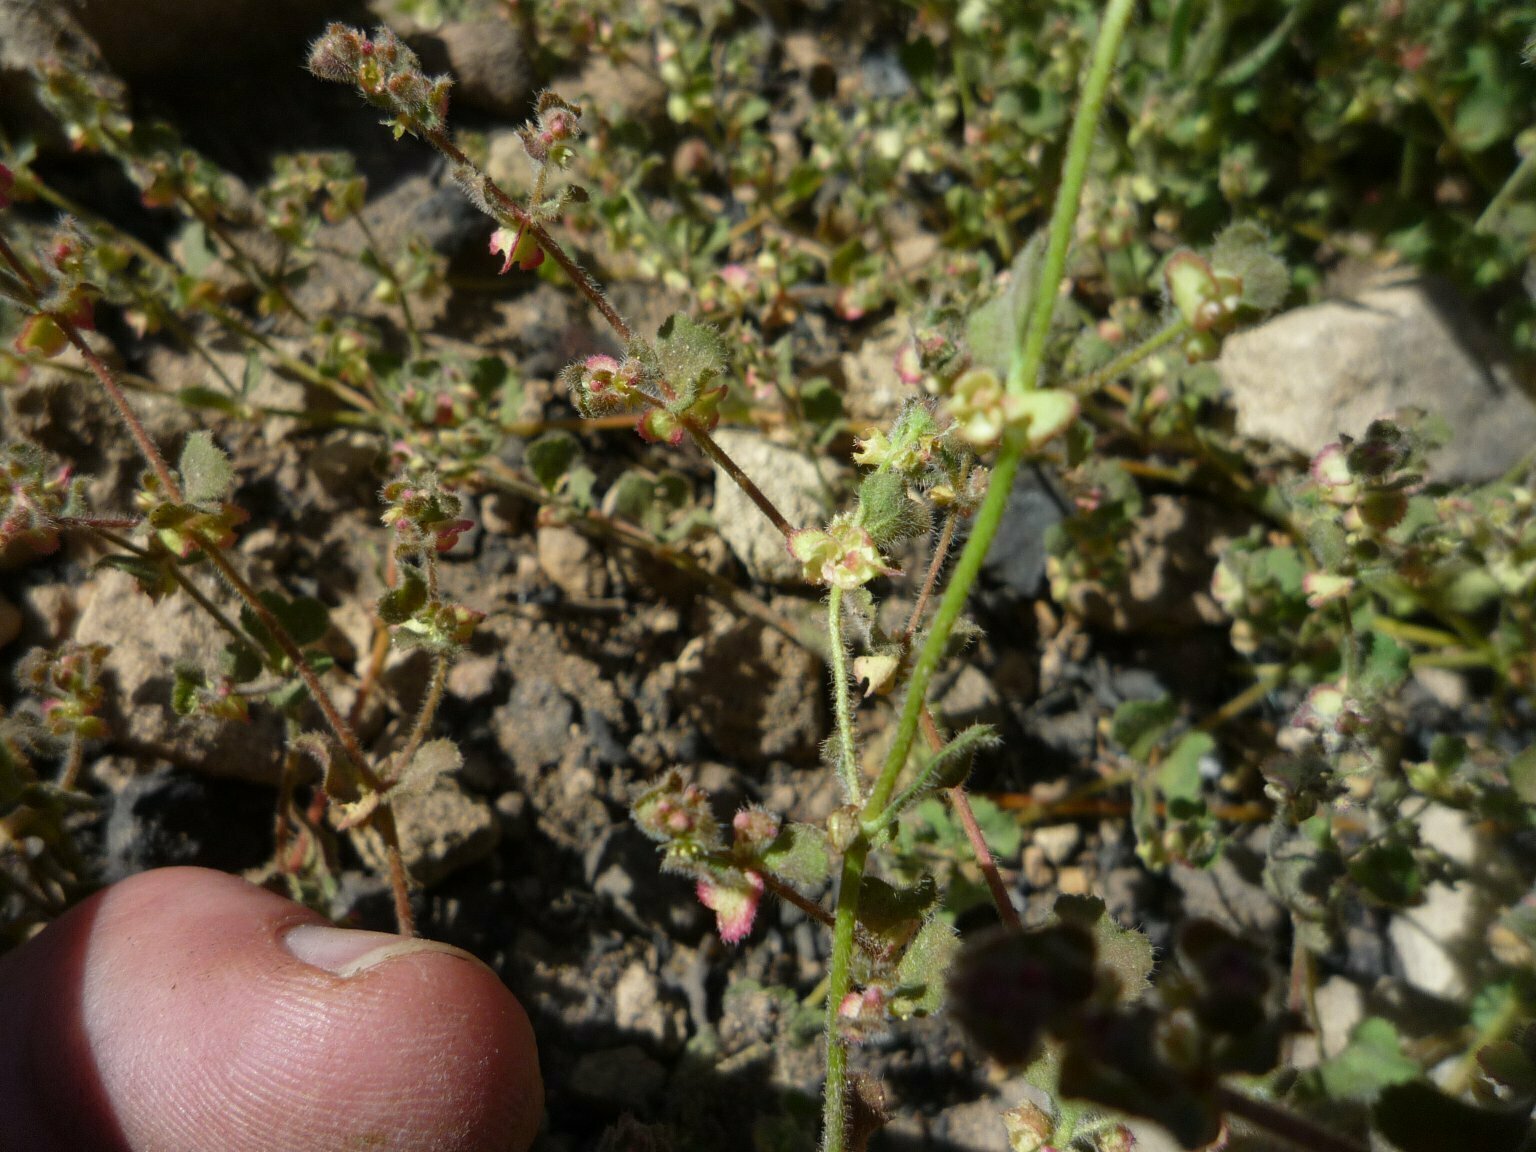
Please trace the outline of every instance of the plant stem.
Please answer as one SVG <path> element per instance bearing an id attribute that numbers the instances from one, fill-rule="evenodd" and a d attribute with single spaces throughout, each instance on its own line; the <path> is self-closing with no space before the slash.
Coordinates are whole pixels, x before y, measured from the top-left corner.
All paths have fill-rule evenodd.
<path id="1" fill-rule="evenodd" d="M 851 804 L 859 804 L 861 797 L 846 650 L 842 624 L 842 589 L 833 585 L 828 596 L 828 630 L 832 685 L 837 735 L 836 767 L 842 781 L 846 800 Z"/>
<path id="2" fill-rule="evenodd" d="M 443 696 L 451 660 L 446 654 L 440 653 L 435 656 L 432 676 L 427 693 L 419 710 L 416 721 L 404 747 L 396 758 L 391 773 L 392 780 L 398 780 L 401 774 L 410 764 L 431 728 Z"/>
<path id="3" fill-rule="evenodd" d="M 1113 62 L 1130 16 L 1133 0 L 1110 0 L 1095 48 L 1093 64 L 1083 90 L 1072 132 L 1065 170 L 1051 224 L 1051 234 L 1022 349 L 1017 352 L 1009 380 L 1010 389 L 1033 387 L 1041 366 L 1053 303 L 1062 276 L 1097 119 L 1112 72 Z M 1000 524 L 1022 456 L 1021 446 L 1012 438 L 1005 438 L 970 536 L 954 570 L 926 640 L 914 664 L 895 737 L 881 773 L 863 810 L 866 821 L 877 816 L 887 802 L 911 751 L 930 682 Z"/>
<path id="4" fill-rule="evenodd" d="M 636 340 L 634 331 L 613 306 L 596 280 L 577 263 L 530 212 L 510 197 L 486 174 L 480 171 L 452 141 L 445 130 L 438 129 L 425 133 L 425 139 L 443 155 L 475 175 L 487 200 L 532 236 L 543 252 L 550 256 L 605 320 L 626 347 Z M 722 468 L 784 536 L 788 537 L 794 529 L 772 503 L 708 433 L 692 419 L 685 419 L 684 426 L 701 449 Z"/>
<path id="5" fill-rule="evenodd" d="M 1031 314 L 1009 373 L 1008 389 L 1017 394 L 1035 387 L 1043 357 L 1058 288 L 1061 283 L 1097 128 L 1119 48 L 1132 13 L 1133 0 L 1109 0 L 1103 15 L 1088 75 L 1080 95 L 1067 148 L 1066 157 L 1049 227 L 1047 251 L 1041 266 L 1038 288 L 1030 299 Z"/>
<path id="6" fill-rule="evenodd" d="M 1081 396 L 1092 394 L 1136 365 L 1188 333 L 1188 323 L 1181 317 L 1141 343 L 1118 356 L 1102 367 L 1065 385 L 1066 389 Z"/>
<path id="7" fill-rule="evenodd" d="M 831 656 L 821 641 L 819 632 L 798 629 L 759 598 L 737 587 L 733 581 L 704 567 L 694 556 L 660 542 L 626 522 L 604 516 L 600 513 L 573 508 L 540 486 L 523 478 L 500 461 L 488 460 L 483 465 L 491 484 L 500 489 L 540 504 L 559 508 L 569 516 L 570 527 L 597 539 L 611 540 L 696 577 L 704 583 L 706 591 L 728 607 L 776 631 L 826 664 Z"/>
<path id="8" fill-rule="evenodd" d="M 571 258 L 530 213 L 502 190 L 489 176 L 478 169 L 464 152 L 455 145 L 446 130 L 436 129 L 425 133 L 424 137 L 429 144 L 454 163 L 475 175 L 486 198 L 501 212 L 530 233 L 543 251 L 548 254 L 603 317 L 626 346 L 634 339 L 633 330 L 613 306 L 595 280 Z"/>
<path id="9" fill-rule="evenodd" d="M 697 444 L 726 473 L 769 520 L 778 531 L 787 539 L 794 533 L 795 529 L 768 498 L 706 431 L 690 418 L 684 421 L 684 426 Z"/>
<path id="10" fill-rule="evenodd" d="M 919 630 L 929 602 L 949 553 L 952 544 L 958 517 L 952 510 L 946 517 L 917 600 L 910 615 L 903 634 L 904 643 L 909 643 Z"/>
<path id="11" fill-rule="evenodd" d="M 946 794 L 962 826 L 1003 924 L 1016 930 L 1021 924 L 1018 912 L 1014 907 L 1006 886 L 1003 882 L 994 856 L 985 839 L 964 786 L 963 782 L 947 790 Z M 932 751 L 936 753 L 943 747 L 943 739 L 929 711 L 926 707 L 921 718 L 925 737 Z"/>
<path id="12" fill-rule="evenodd" d="M 1097 123 L 1119 49 L 1131 15 L 1134 0 L 1109 0 L 1097 37 L 1092 64 L 1079 99 L 1060 188 L 1050 226 L 1050 237 L 1022 346 L 1016 351 L 1009 377 L 1009 390 L 1018 393 L 1033 388 L 1040 371 L 1055 298 L 1061 280 Z M 1024 452 L 1017 439 L 1008 436 L 1003 444 L 970 538 L 962 552 L 926 640 L 914 664 L 892 748 L 860 814 L 866 824 L 881 814 L 905 765 L 926 703 L 926 691 L 996 533 Z M 844 1152 L 847 1138 L 847 1050 L 838 1030 L 837 1010 L 850 988 L 854 922 L 869 844 L 862 835 L 846 851 L 837 899 L 826 1023 L 827 1071 L 823 1114 L 823 1152 Z"/>
<path id="13" fill-rule="evenodd" d="M 852 957 L 859 895 L 869 848 L 868 842 L 861 837 L 845 853 L 837 897 L 825 1014 L 826 1076 L 824 1091 L 822 1152 L 847 1152 L 848 1088 L 847 1066 L 848 1048 L 840 1029 L 839 1010 L 852 985 Z"/>
<path id="14" fill-rule="evenodd" d="M 112 372 L 90 347 L 75 324 L 67 318 L 46 312 L 42 307 L 37 285 L 6 239 L 0 236 L 0 256 L 22 282 L 31 298 L 27 303 L 39 312 L 50 316 L 77 351 L 105 390 L 140 451 L 160 481 L 168 498 L 180 503 L 182 498 L 179 485 L 164 458 L 132 408 Z"/>
<path id="15" fill-rule="evenodd" d="M 1218 1082 L 1212 1089 L 1213 1100 L 1224 1112 L 1243 1119 L 1309 1152 L 1369 1152 L 1364 1144 L 1324 1128 L 1307 1118 L 1271 1103 L 1244 1094 Z"/>

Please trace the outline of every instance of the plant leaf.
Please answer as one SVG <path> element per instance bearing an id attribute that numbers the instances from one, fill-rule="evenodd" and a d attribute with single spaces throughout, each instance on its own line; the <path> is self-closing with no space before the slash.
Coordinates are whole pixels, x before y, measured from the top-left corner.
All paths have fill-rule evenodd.
<path id="1" fill-rule="evenodd" d="M 224 498 L 232 483 L 234 472 L 227 456 L 215 443 L 211 433 L 205 430 L 199 430 L 190 434 L 184 446 L 178 466 L 185 497 L 191 503 L 202 505 L 216 503 Z"/>

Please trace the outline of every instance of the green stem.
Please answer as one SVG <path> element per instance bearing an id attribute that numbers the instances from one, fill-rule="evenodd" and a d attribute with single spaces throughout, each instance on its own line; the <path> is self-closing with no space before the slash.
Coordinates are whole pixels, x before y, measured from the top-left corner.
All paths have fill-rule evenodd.
<path id="1" fill-rule="evenodd" d="M 1065 388 L 1081 396 L 1093 394 L 1105 384 L 1113 380 L 1153 354 L 1185 335 L 1189 331 L 1187 322 L 1180 318 L 1135 347 L 1125 352 L 1099 369 L 1067 384 Z"/>
<path id="2" fill-rule="evenodd" d="M 1009 377 L 1009 389 L 1017 394 L 1033 387 L 1040 371 L 1055 298 L 1063 273 L 1094 136 L 1117 55 L 1131 15 L 1134 0 L 1110 0 L 1097 37 L 1093 61 L 1078 104 L 1061 185 L 1050 225 L 1050 238 L 1028 324 Z M 866 825 L 882 813 L 909 756 L 925 705 L 927 689 L 1000 523 L 1024 450 L 1016 439 L 1006 437 L 970 537 L 959 558 L 928 635 L 914 665 L 897 731 L 880 775 L 860 814 Z M 838 1009 L 851 987 L 854 928 L 869 842 L 860 835 L 845 853 L 836 906 L 826 1020 L 827 1075 L 823 1111 L 823 1152 L 846 1152 L 848 1111 L 847 1048 L 838 1028 Z"/>
<path id="3" fill-rule="evenodd" d="M 1097 39 L 1090 70 L 1079 99 L 1049 229 L 1049 239 L 1036 293 L 1030 299 L 1031 312 L 1021 348 L 1014 360 L 1008 379 L 1009 392 L 1021 393 L 1035 387 L 1044 352 L 1057 293 L 1062 280 L 1096 132 L 1119 48 L 1132 14 L 1133 0 L 1109 0 Z"/>
<path id="4" fill-rule="evenodd" d="M 826 1078 L 824 1091 L 822 1152 L 847 1152 L 847 1123 L 849 1110 L 847 1069 L 848 1047 L 840 1029 L 839 1010 L 852 986 L 852 962 L 859 895 L 869 848 L 867 841 L 861 839 L 850 847 L 844 857 L 835 913 L 832 953 L 829 967 L 824 1027 L 826 1036 Z"/>
<path id="5" fill-rule="evenodd" d="M 842 589 L 835 586 L 830 589 L 828 601 L 828 630 L 832 685 L 836 722 L 837 744 L 836 767 L 843 784 L 846 799 L 849 804 L 858 804 L 861 797 L 846 650 L 842 624 Z"/>

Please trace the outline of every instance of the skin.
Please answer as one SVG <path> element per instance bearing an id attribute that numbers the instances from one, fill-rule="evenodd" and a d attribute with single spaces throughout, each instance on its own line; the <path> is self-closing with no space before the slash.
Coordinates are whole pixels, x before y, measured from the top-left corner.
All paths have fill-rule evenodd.
<path id="1" fill-rule="evenodd" d="M 525 1152 L 534 1138 L 543 1105 L 534 1035 L 524 1011 L 493 973 L 468 954 L 433 942 L 330 928 L 320 916 L 232 876 L 180 867 L 139 875 L 96 895 L 0 961 L 0 1152 L 207 1152 L 406 1150 Z"/>

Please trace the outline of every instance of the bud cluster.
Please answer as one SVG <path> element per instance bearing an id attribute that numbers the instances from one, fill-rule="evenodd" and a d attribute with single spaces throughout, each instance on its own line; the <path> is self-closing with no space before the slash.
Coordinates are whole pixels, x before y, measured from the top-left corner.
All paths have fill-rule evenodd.
<path id="1" fill-rule="evenodd" d="M 418 560 L 426 548 L 441 554 L 452 549 L 461 535 L 475 526 L 473 521 L 461 517 L 462 503 L 459 497 L 443 488 L 436 475 L 430 473 L 423 477 L 398 477 L 386 485 L 380 494 L 387 507 L 381 518 L 385 524 L 395 529 L 397 540 L 397 555 L 406 560 Z"/>
<path id="2" fill-rule="evenodd" d="M 377 28 L 373 38 L 336 22 L 311 47 L 309 62 L 310 72 L 322 79 L 354 85 L 367 100 L 391 113 L 390 123 L 398 137 L 408 132 L 419 135 L 443 130 L 445 126 L 451 77 L 445 76 L 428 77 L 422 72 L 419 57 L 386 27 Z"/>
<path id="3" fill-rule="evenodd" d="M 1052 389 L 1038 389 L 1022 393 L 1009 392 L 1000 377 L 992 369 L 976 367 L 963 372 L 952 384 L 943 408 L 953 418 L 956 435 L 980 452 L 998 446 L 1005 435 L 1020 435 L 1031 448 L 1039 447 L 1068 428 L 1077 417 L 1079 404 L 1071 393 Z"/>
<path id="4" fill-rule="evenodd" d="M 51 358 L 63 352 L 70 342 L 69 329 L 89 331 L 94 329 L 94 303 L 101 293 L 86 277 L 90 245 L 73 220 L 64 219 L 39 256 L 44 286 L 34 298 L 17 301 L 35 310 L 23 323 L 12 344 L 18 353 Z"/>
<path id="5" fill-rule="evenodd" d="M 57 649 L 37 649 L 27 655 L 19 669 L 20 680 L 42 698 L 45 723 L 50 733 L 59 737 L 99 738 L 107 734 L 106 724 L 98 714 L 104 702 L 105 693 L 101 678 L 101 667 L 109 651 L 106 646 L 68 643 Z"/>
<path id="6" fill-rule="evenodd" d="M 536 166 L 550 165 L 563 169 L 569 165 L 574 155 L 571 143 L 581 135 L 583 130 L 582 111 L 579 105 L 568 103 L 553 92 L 545 91 L 539 95 L 536 105 L 535 119 L 518 130 L 518 135 L 528 156 Z"/>
<path id="7" fill-rule="evenodd" d="M 29 442 L 8 445 L 0 463 L 0 553 L 4 553 L 13 541 L 25 541 L 37 553 L 50 553 L 58 547 L 58 531 L 53 522 L 80 501 L 80 481 L 71 479 L 71 470 Z"/>

